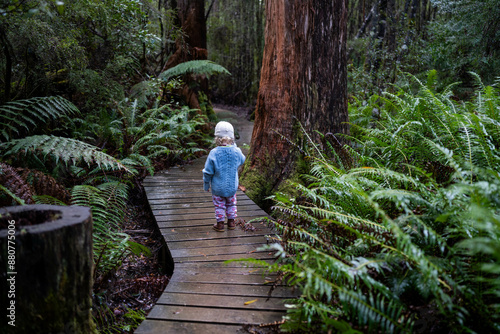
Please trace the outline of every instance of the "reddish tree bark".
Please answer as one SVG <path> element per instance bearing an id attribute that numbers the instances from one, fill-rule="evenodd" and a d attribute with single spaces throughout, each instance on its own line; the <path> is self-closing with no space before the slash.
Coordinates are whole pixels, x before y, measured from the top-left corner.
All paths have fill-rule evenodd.
<path id="1" fill-rule="evenodd" d="M 251 148 L 245 169 L 242 176 L 242 181 L 249 191 L 249 195 L 257 200 L 276 190 L 283 180 L 293 174 L 298 156 L 293 144 L 298 138 L 298 120 L 312 137 L 319 140 L 314 133 L 315 129 L 322 133 L 348 133 L 347 93 L 346 44 L 347 22 L 347 0 L 266 0 L 266 20 L 264 53 Z M 291 141 L 282 140 L 281 134 Z"/>

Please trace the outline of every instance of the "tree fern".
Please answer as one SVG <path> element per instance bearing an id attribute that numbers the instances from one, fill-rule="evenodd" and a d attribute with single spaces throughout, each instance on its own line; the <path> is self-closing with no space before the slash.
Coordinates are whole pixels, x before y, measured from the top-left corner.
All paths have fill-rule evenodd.
<path id="1" fill-rule="evenodd" d="M 182 75 L 187 74 L 203 75 L 209 77 L 214 74 L 222 73 L 223 74 L 230 74 L 229 71 L 222 66 L 208 60 L 191 60 L 193 61 L 184 62 L 177 65 L 163 72 L 159 76 L 159 78 L 165 81 L 169 80 L 171 78 Z"/>

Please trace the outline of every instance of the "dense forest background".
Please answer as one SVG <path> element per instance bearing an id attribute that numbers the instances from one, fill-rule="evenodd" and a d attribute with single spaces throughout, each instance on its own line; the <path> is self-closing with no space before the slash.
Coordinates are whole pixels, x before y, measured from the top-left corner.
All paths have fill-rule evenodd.
<path id="1" fill-rule="evenodd" d="M 2 43 L 2 97 L 4 101 L 57 94 L 65 94 L 80 107 L 92 109 L 110 108 L 110 100 L 122 101 L 135 84 L 160 73 L 176 49 L 176 42 L 182 36 L 179 19 L 174 13 L 177 8 L 177 1 L 105 1 L 98 4 L 94 2 L 4 1 L 0 35 Z M 467 72 L 474 71 L 488 84 L 494 81 L 498 64 L 498 2 L 492 1 L 371 0 L 348 1 L 348 52 L 350 93 L 368 95 L 381 92 L 396 81 L 401 71 L 423 76 L 428 69 L 437 69 L 443 86 L 460 80 L 463 93 L 471 89 L 473 80 Z M 216 102 L 252 106 L 256 99 L 264 43 L 265 1 L 244 1 L 217 0 L 204 3 L 208 58 L 225 67 L 233 75 L 212 80 L 211 99 Z M 94 87 L 103 83 L 105 88 L 97 92 Z"/>
<path id="2" fill-rule="evenodd" d="M 283 234 L 283 242 L 272 247 L 286 260 L 269 268 L 284 273 L 285 279 L 302 287 L 305 295 L 295 302 L 284 329 L 301 331 L 418 332 L 422 333 L 461 332 L 499 332 L 500 204 L 498 197 L 500 186 L 499 130 L 500 0 L 349 0 L 347 16 L 347 76 L 351 132 L 346 147 L 316 146 L 305 132 L 296 145 L 304 158 L 298 162 L 303 177 L 273 196 L 275 225 Z M 210 131 L 216 120 L 211 103 L 245 107 L 251 117 L 257 99 L 265 39 L 266 2 L 262 0 L 85 0 L 73 1 L 1 0 L 0 11 L 0 206 L 39 203 L 87 205 L 94 215 L 94 318 L 101 332 L 127 332 L 145 317 L 139 304 L 113 308 L 106 296 L 110 276 L 114 278 L 131 256 L 152 255 L 149 249 L 124 233 L 127 209 L 138 204 L 142 180 L 147 174 L 203 155 L 211 144 Z M 160 287 L 166 282 L 155 275 Z"/>

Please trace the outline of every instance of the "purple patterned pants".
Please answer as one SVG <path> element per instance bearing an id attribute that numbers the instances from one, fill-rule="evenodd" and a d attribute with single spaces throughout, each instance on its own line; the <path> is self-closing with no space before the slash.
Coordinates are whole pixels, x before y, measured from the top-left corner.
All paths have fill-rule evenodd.
<path id="1" fill-rule="evenodd" d="M 237 216 L 237 203 L 236 194 L 231 197 L 223 197 L 212 195 L 213 203 L 215 207 L 215 217 L 218 222 L 224 221 L 227 213 L 227 219 L 235 219 Z"/>

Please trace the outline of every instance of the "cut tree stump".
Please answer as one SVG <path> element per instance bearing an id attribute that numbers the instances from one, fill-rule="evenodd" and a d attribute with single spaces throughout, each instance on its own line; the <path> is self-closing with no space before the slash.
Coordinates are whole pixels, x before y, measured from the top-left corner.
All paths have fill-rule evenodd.
<path id="1" fill-rule="evenodd" d="M 92 251 L 92 222 L 90 209 L 85 207 L 70 207 L 47 205 L 29 205 L 23 206 L 0 208 L 0 284 L 2 293 L 1 302 L 4 318 L 0 323 L 0 333 L 92 333 L 96 332 L 91 315 L 91 297 L 93 264 Z"/>

